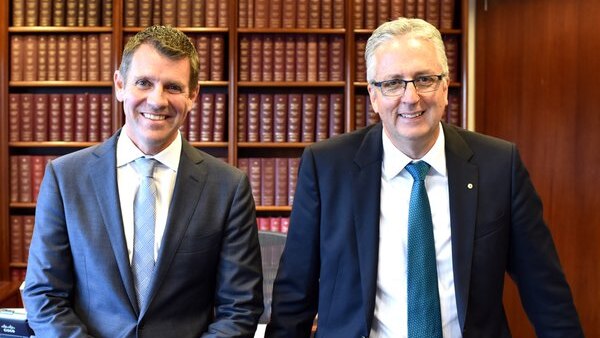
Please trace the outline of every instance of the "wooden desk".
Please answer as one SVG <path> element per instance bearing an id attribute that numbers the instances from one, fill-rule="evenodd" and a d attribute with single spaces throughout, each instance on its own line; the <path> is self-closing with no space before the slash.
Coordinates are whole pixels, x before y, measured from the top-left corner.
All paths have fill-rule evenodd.
<path id="1" fill-rule="evenodd" d="M 20 296 L 19 287 L 22 282 L 0 281 L 0 307 L 22 307 Z"/>

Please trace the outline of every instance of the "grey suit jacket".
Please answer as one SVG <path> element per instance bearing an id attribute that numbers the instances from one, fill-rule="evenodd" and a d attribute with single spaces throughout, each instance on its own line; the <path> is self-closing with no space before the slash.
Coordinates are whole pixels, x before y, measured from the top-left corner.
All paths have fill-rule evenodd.
<path id="1" fill-rule="evenodd" d="M 24 298 L 30 324 L 38 337 L 201 337 L 252 337 L 263 306 L 261 264 L 254 205 L 247 177 L 239 170 L 194 148 L 184 140 L 181 157 L 166 227 L 150 288 L 151 298 L 146 308 L 138 309 L 123 228 L 116 178 L 116 134 L 104 143 L 60 157 L 47 166 L 36 207 L 35 226 L 29 257 Z"/>
<path id="2" fill-rule="evenodd" d="M 502 296 L 505 272 L 512 276 L 519 289 L 524 307 L 540 337 L 583 337 L 581 326 L 549 232 L 543 220 L 542 206 L 514 144 L 443 124 L 450 205 L 452 253 L 458 319 L 464 337 L 509 337 L 510 333 L 502 304 Z M 313 145 L 305 150 L 302 158 L 287 241 L 274 287 L 271 322 L 267 328 L 267 337 L 293 338 L 309 336 L 314 316 L 318 312 L 317 337 L 368 337 L 374 313 L 377 283 L 380 206 L 381 166 L 383 155 L 381 123 Z"/>

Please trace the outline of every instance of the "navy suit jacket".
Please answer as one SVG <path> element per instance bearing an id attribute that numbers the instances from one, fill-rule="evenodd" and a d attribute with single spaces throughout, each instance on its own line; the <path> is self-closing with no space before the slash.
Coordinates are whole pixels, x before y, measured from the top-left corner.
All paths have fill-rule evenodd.
<path id="1" fill-rule="evenodd" d="M 165 231 L 151 284 L 150 300 L 145 308 L 138 308 L 124 233 L 116 177 L 116 147 L 118 133 L 104 143 L 60 157 L 47 165 L 36 208 L 35 227 L 29 257 L 24 298 L 30 324 L 38 337 L 161 337 L 252 337 L 263 307 L 261 263 L 254 204 L 248 179 L 244 173 L 194 148 L 184 140 L 179 167 Z"/>
<path id="2" fill-rule="evenodd" d="M 548 229 L 543 220 L 542 206 L 516 148 L 511 143 L 443 124 L 446 142 L 445 149 L 450 201 L 452 254 L 458 318 L 463 337 L 510 337 L 502 302 L 505 271 L 516 281 L 526 311 L 540 337 L 578 337 L 583 336 L 577 314 Z M 267 337 L 309 337 L 314 317 L 318 313 L 317 337 L 368 337 L 374 313 L 378 260 L 381 172 L 383 151 L 381 123 L 307 147 L 302 158 L 288 236 L 274 288 L 271 322 L 267 329 Z"/>

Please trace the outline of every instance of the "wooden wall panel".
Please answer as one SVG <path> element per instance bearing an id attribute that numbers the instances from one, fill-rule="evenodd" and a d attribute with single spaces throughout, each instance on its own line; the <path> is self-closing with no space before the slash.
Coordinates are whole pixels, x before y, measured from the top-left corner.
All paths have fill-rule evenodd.
<path id="1" fill-rule="evenodd" d="M 475 117 L 477 131 L 516 142 L 545 206 L 544 215 L 552 232 L 587 337 L 600 337 L 600 244 L 600 138 L 600 37 L 597 33 L 600 26 L 600 2 L 594 0 L 548 1 L 496 0 L 478 1 L 476 15 L 476 89 Z M 521 308 L 517 293 L 511 283 L 507 283 L 505 304 L 514 337 L 535 337 L 534 333 Z"/>

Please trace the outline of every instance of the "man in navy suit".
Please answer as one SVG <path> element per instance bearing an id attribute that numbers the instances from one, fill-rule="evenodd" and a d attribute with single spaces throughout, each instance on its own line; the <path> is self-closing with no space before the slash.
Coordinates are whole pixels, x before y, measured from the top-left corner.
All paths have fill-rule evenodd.
<path id="1" fill-rule="evenodd" d="M 432 337 L 428 335 L 412 335 L 408 334 L 407 286 L 408 208 L 413 179 L 405 167 L 408 163 L 424 161 L 430 165 L 425 181 L 433 226 L 435 264 L 441 328 L 437 337 L 511 337 L 502 303 L 505 272 L 510 275 L 519 289 L 523 305 L 539 337 L 583 337 L 577 313 L 549 231 L 542 217 L 542 205 L 514 144 L 461 129 L 442 122 L 448 99 L 448 66 L 442 38 L 438 30 L 423 20 L 401 18 L 384 24 L 374 31 L 366 46 L 368 89 L 372 106 L 382 122 L 308 147 L 302 157 L 287 241 L 274 286 L 271 321 L 267 329 L 267 337 L 309 337 L 314 319 L 318 313 L 316 337 L 388 337 Z M 417 316 L 427 315 L 418 308 Z"/>
<path id="2" fill-rule="evenodd" d="M 24 295 L 29 322 L 38 337 L 157 337 L 252 337 L 263 308 L 261 263 L 254 204 L 248 179 L 241 171 L 191 146 L 178 132 L 198 94 L 198 57 L 194 46 L 184 34 L 170 27 L 153 26 L 135 35 L 126 44 L 120 69 L 114 73 L 116 98 L 123 103 L 125 122 L 123 128 L 104 143 L 60 157 L 47 166 L 36 207 L 35 228 L 30 251 Z M 138 299 L 131 265 L 136 253 L 133 202 L 140 181 L 134 163 L 140 156 L 156 160 L 153 178 L 157 192 L 152 262 L 154 266 L 145 302 Z"/>

